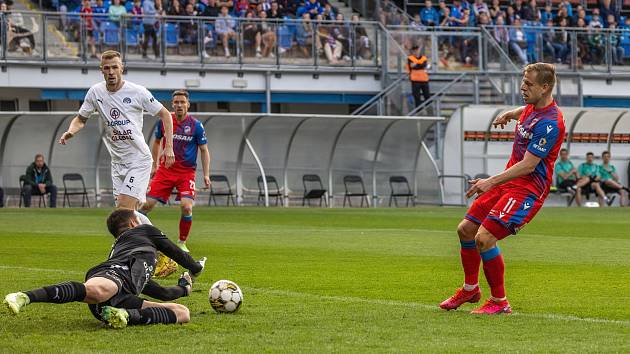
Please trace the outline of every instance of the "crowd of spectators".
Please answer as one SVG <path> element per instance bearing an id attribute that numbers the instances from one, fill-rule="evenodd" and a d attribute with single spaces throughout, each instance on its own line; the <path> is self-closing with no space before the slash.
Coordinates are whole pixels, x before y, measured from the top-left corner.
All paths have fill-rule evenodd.
<path id="1" fill-rule="evenodd" d="M 196 46 L 199 40 L 203 42 L 201 55 L 206 58 L 216 51 L 228 58 L 239 53 L 237 42 L 241 40 L 247 43 L 246 54 L 260 58 L 271 58 L 295 47 L 297 54 L 309 58 L 313 57 L 313 51 L 333 64 L 358 59 L 371 59 L 374 55 L 370 38 L 365 27 L 360 24 L 359 16 L 354 15 L 348 20 L 326 0 L 121 0 L 80 0 L 62 0 L 53 5 L 60 13 L 77 14 L 74 21 L 65 21 L 64 26 L 76 42 L 80 37 L 80 30 L 85 27 L 87 35 L 87 47 L 91 56 L 96 57 L 100 35 L 94 32 L 101 30 L 103 21 L 118 26 L 124 17 L 126 30 L 138 34 L 141 53 L 146 59 L 150 46 L 156 58 L 160 56 L 159 40 L 161 17 L 166 16 L 166 22 L 175 25 L 179 44 Z M 280 39 L 279 26 L 284 26 L 284 37 Z M 195 17 L 211 17 L 216 19 L 199 21 Z M 169 16 L 187 16 L 181 20 Z M 84 24 L 80 25 L 79 16 Z"/>
<path id="2" fill-rule="evenodd" d="M 624 18 L 612 0 L 602 0 L 588 8 L 580 3 L 564 0 L 552 6 L 551 2 L 546 2 L 542 6 L 535 0 L 513 0 L 507 5 L 499 0 L 491 0 L 487 2 L 483 0 L 453 0 L 448 3 L 443 0 L 435 3 L 431 0 L 425 0 L 424 6 L 411 10 L 413 20 L 407 21 L 388 1 L 378 17 L 387 26 L 406 25 L 418 30 L 426 30 L 436 26 L 457 28 L 486 26 L 494 37 L 519 64 L 540 61 L 571 64 L 570 54 L 573 49 L 576 55 L 574 64 L 579 68 L 584 64 L 605 64 L 607 46 L 610 45 L 611 65 L 621 65 L 626 54 L 622 42 L 626 38 L 630 47 L 630 37 L 617 29 L 630 29 L 630 19 Z M 477 45 L 476 41 L 450 39 L 440 41 L 441 61 L 445 61 L 449 56 L 458 56 L 461 61 L 468 64 L 475 59 L 464 53 L 471 51 L 471 45 Z"/>

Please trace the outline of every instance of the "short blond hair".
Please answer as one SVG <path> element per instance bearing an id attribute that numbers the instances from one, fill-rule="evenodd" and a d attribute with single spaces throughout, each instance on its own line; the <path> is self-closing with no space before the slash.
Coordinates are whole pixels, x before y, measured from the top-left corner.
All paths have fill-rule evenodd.
<path id="1" fill-rule="evenodd" d="M 101 63 L 103 60 L 107 60 L 115 58 L 121 58 L 121 54 L 117 51 L 113 50 L 107 50 L 101 54 Z"/>
<path id="2" fill-rule="evenodd" d="M 526 67 L 523 70 L 523 75 L 532 72 L 536 73 L 536 82 L 541 85 L 547 84 L 553 89 L 555 85 L 556 81 L 556 70 L 554 64 L 544 63 L 535 63 L 524 66 Z"/>

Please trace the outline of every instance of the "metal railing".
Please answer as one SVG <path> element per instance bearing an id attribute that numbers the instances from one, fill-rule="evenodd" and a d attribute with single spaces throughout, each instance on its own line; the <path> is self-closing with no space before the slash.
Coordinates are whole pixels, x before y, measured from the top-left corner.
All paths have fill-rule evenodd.
<path id="1" fill-rule="evenodd" d="M 105 14 L 95 14 L 36 12 L 9 12 L 0 16 L 2 29 L 0 60 L 8 62 L 22 62 L 86 64 L 97 61 L 97 54 L 109 48 L 120 51 L 126 63 L 137 63 L 143 66 L 156 67 L 171 65 L 187 66 L 220 65 L 229 66 L 250 64 L 275 67 L 333 67 L 357 69 L 378 67 L 380 25 L 372 21 L 363 21 L 355 23 L 336 21 L 306 21 L 289 19 L 219 18 L 202 17 L 125 15 L 117 17 Z"/>

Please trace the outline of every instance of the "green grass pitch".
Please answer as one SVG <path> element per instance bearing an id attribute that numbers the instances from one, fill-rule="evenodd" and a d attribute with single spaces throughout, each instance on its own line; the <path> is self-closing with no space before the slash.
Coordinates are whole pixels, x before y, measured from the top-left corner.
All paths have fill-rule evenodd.
<path id="1" fill-rule="evenodd" d="M 189 247 L 195 257 L 208 256 L 207 268 L 191 296 L 178 300 L 191 309 L 191 324 L 136 327 L 116 331 L 93 319 L 85 304 L 76 303 L 63 305 L 33 304 L 16 317 L 2 308 L 0 315 L 0 352 L 22 353 L 171 352 L 353 352 L 360 353 L 383 352 L 630 352 L 630 216 L 625 209 L 545 209 L 519 234 L 499 243 L 506 260 L 506 287 L 515 315 L 478 318 L 469 314 L 472 304 L 451 312 L 440 311 L 436 305 L 461 285 L 463 278 L 459 262 L 459 244 L 454 231 L 465 210 L 456 208 L 424 208 L 387 210 L 196 208 Z M 103 225 L 109 209 L 26 210 L 0 210 L 0 294 L 71 280 L 82 281 L 86 270 L 106 258 L 113 240 Z M 236 315 L 218 315 L 210 308 L 206 292 L 213 281 L 225 278 L 237 282 L 244 291 L 244 305 Z M 178 208 L 159 208 L 149 217 L 174 240 L 180 215 Z M 483 274 L 481 280 L 484 298 L 489 294 Z M 162 283 L 175 284 L 175 275 Z"/>

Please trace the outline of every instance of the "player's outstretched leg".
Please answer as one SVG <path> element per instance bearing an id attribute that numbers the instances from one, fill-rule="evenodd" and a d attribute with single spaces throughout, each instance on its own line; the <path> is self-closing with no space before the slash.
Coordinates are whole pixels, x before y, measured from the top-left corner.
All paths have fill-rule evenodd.
<path id="1" fill-rule="evenodd" d="M 157 303 L 148 301 L 144 301 L 142 309 L 124 309 L 107 306 L 104 307 L 101 313 L 102 318 L 112 327 L 118 329 L 128 326 L 137 325 L 164 324 L 185 323 L 190 321 L 190 316 L 188 308 L 182 305 L 173 303 Z"/>
<path id="2" fill-rule="evenodd" d="M 471 312 L 473 314 L 508 314 L 512 313 L 511 306 L 507 300 L 504 285 L 504 274 L 505 268 L 504 261 L 499 249 L 496 245 L 497 239 L 485 228 L 481 227 L 476 238 L 476 243 L 483 261 L 483 267 L 486 278 L 491 290 L 491 298 L 486 301 L 481 307 Z"/>
<path id="3" fill-rule="evenodd" d="M 69 302 L 82 301 L 86 298 L 86 288 L 84 284 L 77 282 L 70 281 L 54 285 L 47 286 L 29 291 L 7 294 L 3 302 L 14 314 L 18 314 L 24 307 L 31 303 L 37 302 L 54 303 L 60 304 Z"/>
<path id="4" fill-rule="evenodd" d="M 440 305 L 441 308 L 447 310 L 453 310 L 468 302 L 473 303 L 480 302 L 481 294 L 478 284 L 479 267 L 481 263 L 481 259 L 474 240 L 475 234 L 480 226 L 468 220 L 463 220 L 459 225 L 457 230 L 460 240 L 461 247 L 460 254 L 465 277 L 463 287 L 457 290 L 455 294 L 444 301 Z"/>

